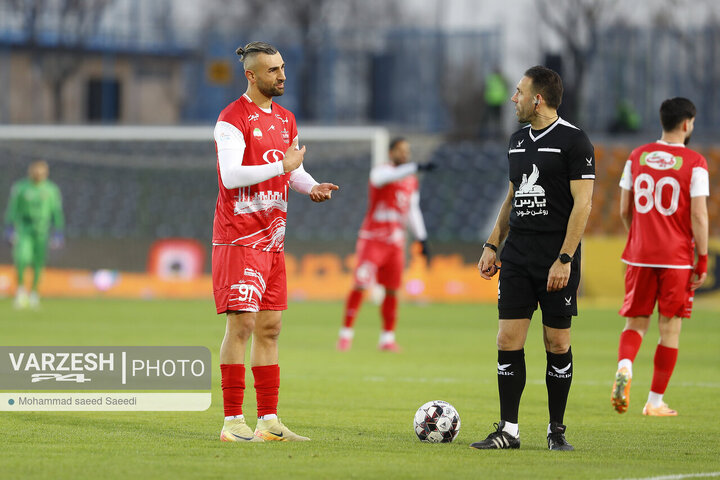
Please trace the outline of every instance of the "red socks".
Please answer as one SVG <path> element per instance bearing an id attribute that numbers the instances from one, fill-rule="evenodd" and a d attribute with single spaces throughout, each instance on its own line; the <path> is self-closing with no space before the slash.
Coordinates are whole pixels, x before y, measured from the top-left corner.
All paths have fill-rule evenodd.
<path id="1" fill-rule="evenodd" d="M 344 327 L 347 328 L 352 328 L 357 315 L 361 304 L 363 299 L 363 291 L 359 289 L 353 289 L 350 293 L 347 299 L 345 308 Z"/>
<path id="2" fill-rule="evenodd" d="M 229 416 L 242 415 L 242 406 L 244 397 L 245 381 L 245 364 L 220 364 L 221 374 L 221 384 L 223 397 L 224 411 L 225 416 Z"/>
<path id="3" fill-rule="evenodd" d="M 257 402 L 257 417 L 270 414 L 277 414 L 277 410 L 280 380 L 279 365 L 274 365 L 260 366 L 252 367 L 253 376 L 255 380 L 254 384 L 256 392 Z"/>
<path id="4" fill-rule="evenodd" d="M 254 384 L 257 398 L 258 417 L 269 414 L 277 414 L 278 397 L 280 380 L 279 365 L 273 365 L 253 367 L 252 370 L 255 380 Z M 243 415 L 242 406 L 244 397 L 245 381 L 245 364 L 221 364 L 221 383 L 225 416 Z"/>
<path id="5" fill-rule="evenodd" d="M 624 330 L 620 336 L 618 355 L 618 361 L 625 359 L 629 359 L 633 363 L 641 345 L 643 337 L 635 330 Z"/>
<path id="6" fill-rule="evenodd" d="M 658 394 L 664 394 L 677 361 L 678 349 L 668 347 L 658 344 L 654 358 L 654 369 L 653 378 L 651 386 L 651 391 Z"/>
<path id="7" fill-rule="evenodd" d="M 381 311 L 383 319 L 383 330 L 386 332 L 394 331 L 395 329 L 397 318 L 397 295 L 386 295 L 384 299 L 382 304 Z"/>

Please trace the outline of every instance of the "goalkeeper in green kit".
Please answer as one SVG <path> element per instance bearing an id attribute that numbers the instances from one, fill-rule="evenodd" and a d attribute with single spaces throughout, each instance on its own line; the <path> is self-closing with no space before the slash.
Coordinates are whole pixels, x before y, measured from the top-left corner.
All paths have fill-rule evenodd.
<path id="1" fill-rule="evenodd" d="M 64 220 L 60 190 L 57 185 L 48 179 L 49 171 L 48 164 L 44 161 L 36 161 L 29 166 L 28 177 L 15 182 L 12 187 L 5 217 L 5 237 L 13 246 L 13 258 L 17 273 L 17 289 L 15 301 L 15 308 L 39 307 L 38 285 L 45 264 L 48 244 L 55 249 L 63 246 L 63 236 Z M 25 288 L 24 275 L 27 266 L 32 266 L 34 275 L 30 292 Z M 51 236 L 51 226 L 54 230 Z"/>

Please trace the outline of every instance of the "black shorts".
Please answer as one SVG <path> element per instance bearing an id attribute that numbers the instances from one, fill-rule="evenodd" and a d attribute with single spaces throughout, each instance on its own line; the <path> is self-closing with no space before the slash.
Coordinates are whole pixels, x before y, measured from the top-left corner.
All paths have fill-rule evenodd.
<path id="1" fill-rule="evenodd" d="M 580 246 L 575 253 L 571 265 L 571 274 L 567 285 L 561 291 L 547 292 L 547 280 L 550 267 L 558 256 L 565 236 L 565 232 L 555 233 L 539 233 L 527 234 L 510 231 L 501 255 L 502 266 L 499 275 L 498 307 L 500 319 L 512 319 L 531 318 L 539 303 L 543 316 L 543 324 L 553 328 L 570 328 L 571 317 L 577 315 L 577 294 L 580 278 Z"/>

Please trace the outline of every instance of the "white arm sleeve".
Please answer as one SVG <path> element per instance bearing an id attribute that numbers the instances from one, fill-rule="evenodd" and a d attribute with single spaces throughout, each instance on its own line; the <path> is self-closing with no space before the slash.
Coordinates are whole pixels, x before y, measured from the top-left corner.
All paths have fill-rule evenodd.
<path id="1" fill-rule="evenodd" d="M 690 186 L 690 197 L 709 196 L 709 176 L 708 171 L 703 168 L 699 167 L 694 167 L 692 171 L 691 181 Z"/>
<path id="2" fill-rule="evenodd" d="M 297 192 L 303 194 L 308 195 L 314 186 L 319 184 L 308 172 L 306 172 L 301 164 L 298 168 L 292 171 L 290 175 L 289 182 L 290 187 Z"/>
<path id="3" fill-rule="evenodd" d="M 218 162 L 222 182 L 226 189 L 240 188 L 254 185 L 284 173 L 282 161 L 261 165 L 242 166 L 245 144 L 242 133 L 233 125 L 226 122 L 220 121 L 215 125 L 214 138 L 217 146 Z"/>
<path id="4" fill-rule="evenodd" d="M 620 187 L 625 190 L 632 191 L 633 187 L 633 180 L 631 170 L 631 160 L 627 160 L 619 183 Z"/>
<path id="5" fill-rule="evenodd" d="M 378 166 L 371 169 L 370 176 L 370 183 L 376 187 L 381 187 L 389 183 L 399 180 L 417 172 L 417 163 L 407 163 L 394 167 L 388 164 Z"/>
<path id="6" fill-rule="evenodd" d="M 420 208 L 420 196 L 418 192 L 414 192 L 411 196 L 409 214 L 408 219 L 408 223 L 415 237 L 419 241 L 427 240 L 427 233 L 421 209 Z"/>

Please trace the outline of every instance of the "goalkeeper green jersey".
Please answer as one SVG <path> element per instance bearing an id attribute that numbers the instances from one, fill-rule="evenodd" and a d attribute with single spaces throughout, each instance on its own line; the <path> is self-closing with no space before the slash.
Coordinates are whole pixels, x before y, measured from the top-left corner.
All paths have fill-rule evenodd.
<path id="1" fill-rule="evenodd" d="M 64 228 L 64 218 L 62 210 L 62 203 L 60 191 L 56 184 L 49 180 L 36 183 L 28 178 L 17 181 L 12 187 L 10 197 L 5 216 L 5 223 L 13 225 L 18 233 L 29 232 L 40 234 L 47 234 L 51 226 L 60 231 Z"/>

